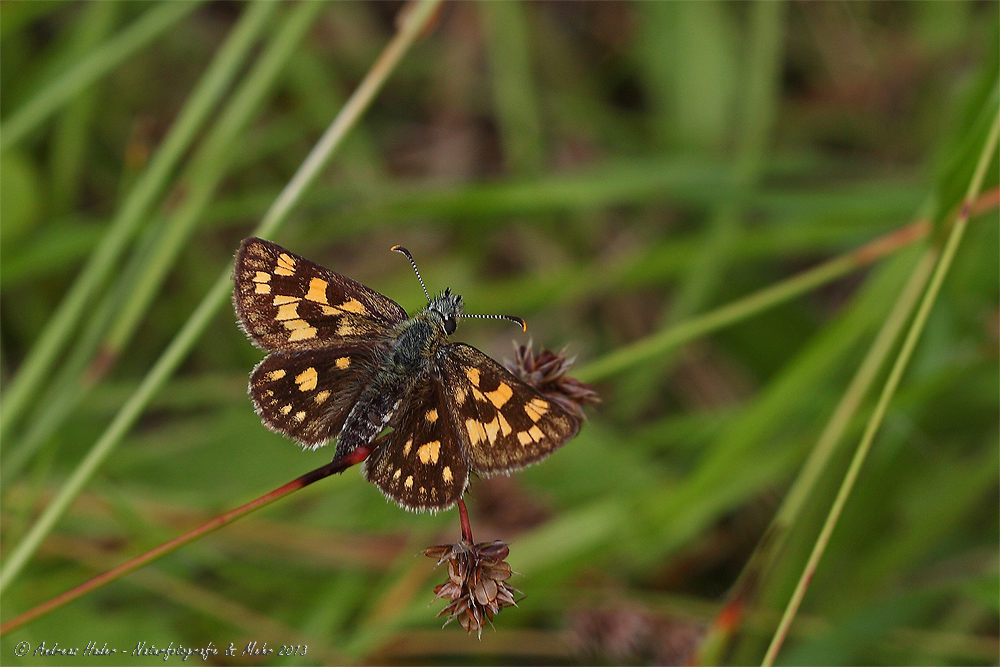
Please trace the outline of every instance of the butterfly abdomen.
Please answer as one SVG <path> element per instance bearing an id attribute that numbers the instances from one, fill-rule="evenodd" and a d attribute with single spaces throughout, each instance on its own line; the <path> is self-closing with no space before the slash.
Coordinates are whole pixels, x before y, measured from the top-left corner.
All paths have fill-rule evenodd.
<path id="1" fill-rule="evenodd" d="M 384 383 L 373 384 L 366 389 L 350 412 L 337 440 L 336 457 L 342 457 L 352 452 L 360 446 L 368 446 L 389 423 L 407 390 L 407 383 L 403 380 L 392 384 Z"/>

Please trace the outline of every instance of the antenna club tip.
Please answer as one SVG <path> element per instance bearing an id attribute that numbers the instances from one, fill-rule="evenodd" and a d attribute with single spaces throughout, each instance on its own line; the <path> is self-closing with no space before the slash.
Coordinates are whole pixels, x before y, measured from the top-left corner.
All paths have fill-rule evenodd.
<path id="1" fill-rule="evenodd" d="M 403 252 L 405 255 L 406 249 L 404 248 L 398 244 L 394 245 L 389 249 L 392 251 L 399 252 Z"/>
<path id="2" fill-rule="evenodd" d="M 517 323 L 521 325 L 523 333 L 527 331 L 527 326 L 526 321 L 521 318 L 515 318 L 517 317 L 513 318 L 516 322 Z"/>

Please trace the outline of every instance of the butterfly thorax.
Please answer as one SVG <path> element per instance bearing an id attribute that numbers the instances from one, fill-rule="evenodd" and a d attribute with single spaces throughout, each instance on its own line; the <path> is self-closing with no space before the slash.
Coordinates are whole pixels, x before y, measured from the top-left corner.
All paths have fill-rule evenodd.
<path id="1" fill-rule="evenodd" d="M 425 311 L 406 321 L 400 326 L 398 336 L 391 340 L 391 352 L 386 356 L 381 369 L 382 374 L 389 376 L 412 376 L 422 371 L 429 358 L 446 339 L 444 332 L 429 321 Z"/>
<path id="2" fill-rule="evenodd" d="M 447 343 L 449 334 L 455 330 L 455 318 L 462 313 L 461 297 L 446 291 L 431 301 L 426 308 L 410 318 L 398 324 L 385 342 L 385 354 L 369 386 L 364 389 L 358 401 L 347 418 L 338 440 L 337 456 L 343 456 L 360 446 L 367 445 L 388 425 L 403 399 L 417 382 L 424 380 L 427 374 L 432 371 L 433 360 L 441 347 Z"/>
<path id="3" fill-rule="evenodd" d="M 399 375 L 411 378 L 421 374 L 442 345 L 446 344 L 448 337 L 456 329 L 456 318 L 460 316 L 462 311 L 462 301 L 459 295 L 452 294 L 447 288 L 443 293 L 429 302 L 427 307 L 414 316 L 399 324 L 390 339 L 391 351 L 382 367 L 386 375 Z"/>

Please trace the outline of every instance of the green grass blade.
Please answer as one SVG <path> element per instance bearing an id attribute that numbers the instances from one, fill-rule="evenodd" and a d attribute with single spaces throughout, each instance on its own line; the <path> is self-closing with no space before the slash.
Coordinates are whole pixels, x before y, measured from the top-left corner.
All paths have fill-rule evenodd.
<path id="1" fill-rule="evenodd" d="M 231 152 L 233 143 L 272 84 L 293 50 L 322 8 L 322 3 L 303 3 L 292 12 L 222 114 L 186 174 L 190 195 L 167 223 L 163 234 L 148 239 L 151 252 L 144 255 L 140 252 L 123 274 L 124 284 L 109 294 L 99 307 L 94 326 L 89 327 L 71 355 L 72 366 L 67 368 L 72 380 L 54 389 L 60 396 L 51 402 L 53 413 L 39 418 L 38 423 L 44 430 L 29 432 L 29 437 L 15 452 L 14 463 L 23 464 L 31 450 L 41 444 L 45 435 L 59 426 L 93 383 L 84 379 L 84 364 L 93 350 L 95 334 L 107 324 L 100 317 L 118 316 L 101 353 L 112 360 L 130 336 L 173 260 L 197 221 L 199 214 L 224 174 L 225 159 Z M 262 28 L 268 12 L 254 14 L 253 29 Z M 94 472 L 85 459 L 82 469 L 87 470 L 86 479 Z M 261 6 L 270 9 L 275 5 L 268 3 Z"/>
<path id="2" fill-rule="evenodd" d="M 185 357 L 211 319 L 228 300 L 231 288 L 228 266 L 141 383 L 136 392 L 117 414 L 112 422 L 18 545 L 7 558 L 0 575 L 0 590 L 6 587 L 17 575 L 107 456 L 139 417 L 154 393 L 159 390 Z M 407 19 L 301 166 L 255 231 L 258 235 L 269 236 L 282 224 L 304 189 L 315 179 L 349 130 L 358 120 L 392 71 L 423 29 L 439 2 L 430 0 L 414 6 Z"/>
<path id="3" fill-rule="evenodd" d="M 293 12 L 233 96 L 180 180 L 186 194 L 147 256 L 138 260 L 137 268 L 141 267 L 124 302 L 120 306 L 101 351 L 115 358 L 129 341 L 140 321 L 154 300 L 167 275 L 195 228 L 225 175 L 241 133 L 245 131 L 253 115 L 274 85 L 294 50 L 319 13 L 322 3 L 304 3 Z"/>
<path id="4" fill-rule="evenodd" d="M 705 314 L 680 323 L 619 349 L 581 367 L 576 374 L 583 381 L 594 382 L 616 374 L 656 357 L 673 348 L 697 337 L 744 319 L 791 299 L 855 270 L 875 257 L 871 251 L 877 248 L 879 253 L 907 244 L 924 233 L 912 227 L 905 228 L 884 239 L 826 262 L 816 267 Z"/>
<path id="5" fill-rule="evenodd" d="M 84 164 L 84 155 L 88 134 L 98 99 L 96 84 L 92 89 L 86 90 L 77 96 L 66 108 L 58 119 L 54 130 L 51 150 L 52 176 L 52 208 L 57 213 L 69 212 L 74 206 Z M 85 57 L 86 53 L 96 47 L 113 27 L 118 17 L 120 5 L 111 2 L 88 4 L 73 39 L 69 57 L 75 60 Z"/>
<path id="6" fill-rule="evenodd" d="M 785 5 L 781 2 L 765 2 L 752 5 L 745 70 L 745 97 L 747 101 L 739 116 L 739 133 L 732 179 L 734 190 L 732 198 L 720 197 L 720 204 L 708 222 L 692 261 L 679 281 L 674 300 L 661 325 L 666 326 L 690 317 L 705 307 L 716 293 L 732 263 L 735 248 L 739 246 L 745 233 L 744 220 L 750 193 L 755 192 L 765 169 L 767 143 L 772 131 L 783 52 L 782 45 Z M 634 373 L 625 391 L 630 395 L 650 397 L 645 400 L 633 401 L 629 414 L 634 415 L 644 410 L 655 395 L 654 384 L 668 373 L 675 359 L 669 354 L 641 371 Z M 720 13 L 718 21 L 726 15 Z"/>
<path id="7" fill-rule="evenodd" d="M 806 590 L 822 556 L 884 418 L 926 323 L 965 231 L 973 202 L 980 191 L 1000 134 L 1000 115 L 996 115 L 979 158 L 963 203 L 963 208 L 949 235 L 924 296 L 872 414 L 836 497 L 795 590 L 787 606 L 762 663 L 766 667 L 772 665 L 805 594 Z"/>
<path id="8" fill-rule="evenodd" d="M 541 129 L 540 116 L 531 65 L 529 25 L 525 15 L 533 7 L 527 4 L 503 2 L 482 2 L 477 7 L 486 20 L 494 97 L 507 171 L 519 174 L 538 174 L 543 167 L 544 141 Z"/>
<path id="9" fill-rule="evenodd" d="M 164 2 L 153 8 L 113 39 L 68 70 L 47 85 L 3 123 L 3 131 L 0 135 L 0 151 L 14 146 L 64 104 L 70 101 L 76 95 L 182 19 L 202 3 L 191 0 Z"/>
<path id="10" fill-rule="evenodd" d="M 186 152 L 213 108 L 228 88 L 254 42 L 276 7 L 276 3 L 261 2 L 248 5 L 245 15 L 202 78 L 175 122 L 160 148 L 121 206 L 100 243 L 49 320 L 4 393 L 0 407 L 0 439 L 9 434 L 38 388 L 46 378 L 68 340 L 75 332 L 88 303 L 114 268 L 128 242 L 167 183 L 177 164 Z"/>
<path id="11" fill-rule="evenodd" d="M 754 553 L 743 570 L 729 597 L 735 604 L 752 604 L 752 598 L 764 584 L 771 567 L 782 553 L 790 526 L 798 519 L 843 436 L 897 341 L 930 276 L 937 258 L 936 253 L 924 252 L 903 291 L 876 337 L 800 471 Z M 721 664 L 725 646 L 716 627 L 711 630 L 714 636 L 706 639 L 705 645 L 714 649 L 715 654 L 702 653 L 700 664 Z"/>

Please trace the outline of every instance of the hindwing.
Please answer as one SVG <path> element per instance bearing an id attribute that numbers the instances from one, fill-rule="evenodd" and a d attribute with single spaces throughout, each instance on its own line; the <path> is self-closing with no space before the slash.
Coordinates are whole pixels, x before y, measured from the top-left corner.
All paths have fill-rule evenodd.
<path id="1" fill-rule="evenodd" d="M 353 346 L 323 350 L 292 352 L 275 352 L 266 357 L 253 371 L 250 378 L 249 391 L 257 412 L 267 427 L 297 440 L 305 447 L 312 449 L 321 446 L 340 433 L 348 414 L 371 379 L 376 369 L 375 347 L 371 346 Z"/>
<path id="2" fill-rule="evenodd" d="M 449 508 L 460 499 L 468 483 L 468 469 L 461 444 L 446 411 L 442 386 L 425 375 L 415 385 L 390 423 L 393 429 L 368 456 L 363 468 L 365 477 L 379 487 L 385 495 L 407 509 L 416 510 L 441 510 Z"/>
<path id="3" fill-rule="evenodd" d="M 446 393 L 444 400 L 456 432 L 463 445 L 471 471 L 484 476 L 513 471 L 542 460 L 578 433 L 579 422 L 557 404 L 526 384 L 485 354 L 470 346 L 455 342 L 441 349 L 437 357 Z"/>
<path id="4" fill-rule="evenodd" d="M 392 300 L 351 279 L 324 268 L 273 243 L 255 237 L 244 240 L 237 254 L 234 267 L 234 305 L 244 330 L 256 345 L 269 351 L 292 351 L 322 348 L 383 339 L 395 325 L 407 318 L 404 309 Z"/>

